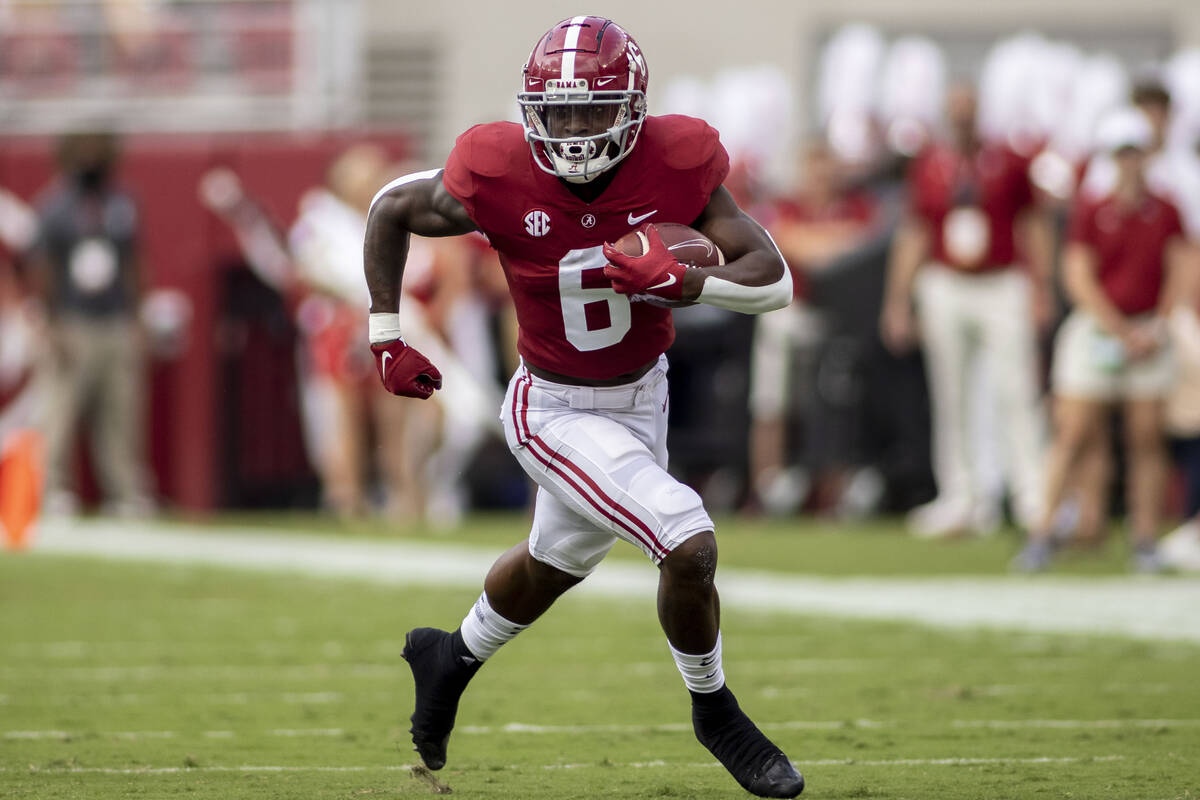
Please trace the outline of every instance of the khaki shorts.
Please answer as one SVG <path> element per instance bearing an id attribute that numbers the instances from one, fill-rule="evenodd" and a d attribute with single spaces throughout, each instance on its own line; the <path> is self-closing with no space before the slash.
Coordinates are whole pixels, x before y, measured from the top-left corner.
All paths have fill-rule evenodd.
<path id="1" fill-rule="evenodd" d="M 1053 392 L 1060 396 L 1109 401 L 1163 397 L 1169 393 L 1175 381 L 1175 358 L 1169 342 L 1144 359 L 1133 361 L 1126 360 L 1120 341 L 1103 330 L 1093 316 L 1082 310 L 1075 310 L 1066 319 L 1056 335 L 1052 373 Z"/>

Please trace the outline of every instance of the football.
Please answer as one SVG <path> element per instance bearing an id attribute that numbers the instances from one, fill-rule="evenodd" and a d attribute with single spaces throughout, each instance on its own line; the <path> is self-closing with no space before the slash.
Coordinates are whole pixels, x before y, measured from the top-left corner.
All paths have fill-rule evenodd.
<path id="1" fill-rule="evenodd" d="M 686 225 L 678 223 L 651 224 L 643 227 L 654 227 L 662 238 L 664 243 L 679 262 L 687 266 L 696 267 L 705 267 L 723 265 L 725 261 L 720 249 L 704 234 Z M 639 256 L 645 253 L 648 245 L 643 228 L 624 235 L 614 243 L 615 247 L 627 255 Z"/>

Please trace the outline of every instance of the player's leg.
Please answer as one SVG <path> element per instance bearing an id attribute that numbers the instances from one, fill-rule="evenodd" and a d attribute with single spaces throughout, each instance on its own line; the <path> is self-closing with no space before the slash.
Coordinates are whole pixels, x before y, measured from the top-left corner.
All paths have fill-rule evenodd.
<path id="1" fill-rule="evenodd" d="M 539 489 L 530 539 L 511 548 L 494 563 L 485 580 L 483 592 L 455 631 L 449 632 L 433 628 L 418 628 L 407 634 L 404 655 L 414 675 L 416 701 L 411 730 L 415 747 L 428 767 L 438 769 L 445 764 L 448 739 L 453 728 L 460 697 L 481 665 L 549 608 L 557 598 L 580 581 L 598 565 L 617 538 L 583 518 L 544 490 Z"/>
<path id="2" fill-rule="evenodd" d="M 660 622 L 667 636 L 672 655 L 691 695 L 693 726 L 697 738 L 747 791 L 762 797 L 795 797 L 804 789 L 804 780 L 781 749 L 763 734 L 740 707 L 724 678 L 721 641 L 719 596 L 715 584 L 717 549 L 715 537 L 710 530 L 694 535 L 675 547 L 661 562 L 658 607 Z"/>
<path id="3" fill-rule="evenodd" d="M 711 521 L 695 491 L 679 482 L 665 470 L 667 389 L 664 368 L 643 378 L 628 407 L 581 409 L 589 396 L 593 403 L 609 403 L 613 397 L 597 390 L 567 397 L 567 407 L 556 413 L 517 413 L 524 445 L 513 449 L 524 467 L 552 497 L 591 523 L 592 528 L 623 539 L 643 550 L 660 568 L 659 610 L 673 657 L 693 697 L 693 725 L 700 740 L 746 789 L 762 797 L 794 797 L 803 789 L 803 780 L 786 756 L 749 720 L 724 682 L 719 627 L 719 601 L 714 582 L 718 553 Z M 556 531 L 538 537 L 538 545 L 550 560 L 565 549 L 549 541 Z M 534 395 L 533 404 L 545 400 Z"/>

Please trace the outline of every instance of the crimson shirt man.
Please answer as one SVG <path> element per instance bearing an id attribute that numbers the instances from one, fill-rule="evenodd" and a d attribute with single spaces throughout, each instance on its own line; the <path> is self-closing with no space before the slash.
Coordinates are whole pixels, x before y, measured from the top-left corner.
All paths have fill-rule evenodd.
<path id="1" fill-rule="evenodd" d="M 414 674 L 416 701 L 411 730 L 416 751 L 431 770 L 443 767 L 460 696 L 482 663 L 550 607 L 556 598 L 589 574 L 619 538 L 639 547 L 660 569 L 659 616 L 677 667 L 691 693 L 695 734 L 744 788 L 762 797 L 795 797 L 805 783 L 786 756 L 752 724 L 724 683 L 717 597 L 713 582 L 716 560 L 714 528 L 696 493 L 666 472 L 666 349 L 674 335 L 666 305 L 700 301 L 753 314 L 784 306 L 791 297 L 790 278 L 770 239 L 721 188 L 729 163 L 714 131 L 698 119 L 645 116 L 646 60 L 631 36 L 606 18 L 579 16 L 562 21 L 541 37 L 524 69 L 523 128 L 501 122 L 476 127 L 460 137 L 444 169 L 401 178 L 380 191 L 369 218 L 364 257 L 371 298 L 371 341 L 383 383 L 394 393 L 428 398 L 442 383 L 437 369 L 402 340 L 395 313 L 409 235 L 448 236 L 482 229 L 500 255 L 517 313 L 522 364 L 510 383 L 501 416 L 511 452 L 539 486 L 530 536 L 499 559 L 485 578 L 484 591 L 453 634 L 429 627 L 409 631 L 403 653 Z M 673 258 L 649 222 L 690 223 L 714 241 L 727 257 L 724 266 L 686 269 Z M 643 256 L 629 258 L 607 243 L 643 226 L 650 246 Z"/>
<path id="2" fill-rule="evenodd" d="M 951 137 L 948 143 L 933 145 L 913 163 L 909 174 L 910 210 L 895 235 L 881 320 L 882 341 L 896 353 L 913 345 L 919 327 L 931 400 L 932 462 L 939 493 L 934 501 L 913 511 L 908 521 L 915 535 L 934 537 L 990 528 L 998 515 L 998 498 L 985 496 L 974 477 L 980 460 L 969 434 L 969 409 L 986 398 L 995 400 L 995 415 L 1005 434 L 988 436 L 1006 450 L 1005 476 L 1019 522 L 1030 525 L 1040 514 L 1043 424 L 1037 378 L 1035 320 L 1048 318 L 1051 236 L 1048 217 L 1036 207 L 1025 161 L 1002 145 L 981 141 L 976 134 L 974 90 L 961 86 L 951 91 L 947 103 Z M 969 384 L 975 362 L 987 364 L 992 381 L 986 393 Z"/>

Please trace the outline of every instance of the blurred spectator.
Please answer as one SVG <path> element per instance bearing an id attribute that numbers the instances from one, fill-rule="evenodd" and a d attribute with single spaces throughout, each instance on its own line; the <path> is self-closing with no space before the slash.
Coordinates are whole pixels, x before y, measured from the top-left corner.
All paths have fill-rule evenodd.
<path id="1" fill-rule="evenodd" d="M 1131 101 L 1145 116 L 1150 125 L 1152 135 L 1144 172 L 1147 186 L 1151 191 L 1171 201 L 1181 213 L 1185 233 L 1193 242 L 1200 241 L 1200 160 L 1193 149 L 1185 146 L 1169 147 L 1168 133 L 1172 126 L 1172 106 L 1170 94 L 1156 78 L 1148 78 L 1136 84 L 1130 94 Z M 1078 541 L 1098 541 L 1104 532 L 1110 505 L 1109 490 L 1114 461 L 1110 435 L 1111 425 L 1101 424 L 1095 430 L 1079 459 L 1077 469 L 1073 471 L 1056 526 L 1055 538 L 1063 538 L 1072 534 Z M 1079 190 L 1087 197 L 1097 199 L 1112 193 L 1117 182 L 1117 165 L 1111 153 L 1100 151 L 1089 161 Z"/>
<path id="2" fill-rule="evenodd" d="M 110 511 L 121 516 L 141 516 L 153 510 L 144 453 L 144 412 L 143 340 L 137 321 L 140 267 L 137 249 L 139 217 L 132 196 L 113 179 L 119 161 L 119 143 L 114 133 L 89 132 L 65 135 L 58 144 L 59 177 L 38 203 L 39 228 L 31 259 L 47 313 L 51 366 L 46 390 L 47 512 L 71 514 L 79 509 L 73 469 L 77 426 L 82 421 L 89 429 L 93 469 Z"/>
<path id="3" fill-rule="evenodd" d="M 1052 382 L 1058 405 L 1057 428 L 1047 468 L 1043 519 L 1030 531 L 1030 540 L 1013 564 L 1017 568 L 1031 571 L 1045 568 L 1051 559 L 1053 515 L 1068 479 L 1106 419 L 1111 403 L 1123 404 L 1130 513 L 1136 569 L 1150 571 L 1163 567 L 1156 546 L 1166 468 L 1163 440 L 1163 402 L 1173 382 L 1173 359 L 1165 324 L 1193 264 L 1177 208 L 1148 189 L 1145 174 L 1146 157 L 1154 142 L 1153 129 L 1143 113 L 1131 107 L 1112 112 L 1098 127 L 1097 144 L 1112 156 L 1118 172 L 1114 191 L 1098 200 L 1080 196 L 1073 211 L 1063 269 L 1064 283 L 1075 308 L 1056 335 Z"/>
<path id="4" fill-rule="evenodd" d="M 804 501 L 810 477 L 789 455 L 789 423 L 796 406 L 792 391 L 792 366 L 798 362 L 811 368 L 824 337 L 822 316 L 807 303 L 808 276 L 826 268 L 835 259 L 862 243 L 874 217 L 874 204 L 867 195 L 846 190 L 835 154 L 823 139 L 814 139 L 801 148 L 800 185 L 795 195 L 779 200 L 769 229 L 793 273 L 794 301 L 788 308 L 757 316 L 752 354 L 750 400 L 752 422 L 750 448 L 752 486 L 759 506 L 769 514 L 793 513 Z M 804 384 L 812 383 L 812 369 L 801 366 Z M 820 424 L 810 412 L 807 422 Z"/>
<path id="5" fill-rule="evenodd" d="M 29 530 L 39 508 L 42 477 L 41 439 L 35 428 L 39 396 L 36 390 L 39 334 L 36 312 L 28 301 L 12 264 L 0 257 L 0 538 L 11 548 L 21 548 L 27 544 Z"/>
<path id="6" fill-rule="evenodd" d="M 293 307 L 302 342 L 299 354 L 303 421 L 310 457 L 322 480 L 325 505 L 340 515 L 362 515 L 370 506 L 371 453 L 377 454 L 386 512 L 395 519 L 426 519 L 444 525 L 454 524 L 464 507 L 461 480 L 466 464 L 488 426 L 498 427 L 494 413 L 500 402 L 451 351 L 439 330 L 444 325 L 478 331 L 459 304 L 471 287 L 474 252 L 466 242 L 413 240 L 409 260 L 414 279 L 402 304 L 406 337 L 425 352 L 436 353 L 445 375 L 454 377 L 455 392 L 439 393 L 439 402 L 425 403 L 393 397 L 378 384 L 369 352 L 365 348 L 367 291 L 362 272 L 362 252 L 367 210 L 389 167 L 382 149 L 358 144 L 342 152 L 329 167 L 325 186 L 310 189 L 300 201 L 300 214 L 285 238 L 230 170 L 214 170 L 204 177 L 200 189 L 203 201 L 231 224 L 248 263 L 264 282 L 283 293 Z M 480 354 L 491 346 L 472 339 L 471 347 Z M 372 432 L 377 449 L 369 448 Z"/>
<path id="7" fill-rule="evenodd" d="M 1167 137 L 1172 119 L 1170 94 L 1163 85 L 1153 78 L 1136 84 L 1131 94 L 1132 104 L 1142 112 L 1150 126 L 1151 136 L 1146 155 L 1144 172 L 1146 184 L 1149 190 L 1170 201 L 1180 213 L 1185 232 L 1194 240 L 1200 240 L 1200 161 L 1193 147 L 1180 146 L 1168 147 Z M 1111 194 L 1117 185 L 1119 168 L 1112 153 L 1100 152 L 1089 162 L 1080 191 L 1093 200 Z"/>
<path id="8" fill-rule="evenodd" d="M 895 236 L 880 323 L 882 339 L 892 352 L 903 352 L 916 342 L 918 324 L 925 355 L 932 410 L 933 463 L 939 496 L 910 514 L 910 529 L 919 536 L 943 536 L 993 527 L 997 512 L 993 499 L 979 496 L 974 478 L 979 454 L 969 451 L 969 404 L 982 399 L 967 390 L 973 368 L 982 362 L 993 379 L 988 396 L 994 396 L 1005 447 L 1004 466 L 1017 520 L 1027 524 L 1038 518 L 1043 428 L 1037 381 L 1035 320 L 1047 321 L 1050 307 L 1049 275 L 1052 240 L 1049 221 L 1036 202 L 1026 161 L 1002 143 L 981 141 L 976 132 L 974 91 L 962 85 L 953 88 L 946 99 L 951 140 L 930 146 L 914 160 L 909 173 L 909 209 Z M 914 322 L 912 304 L 914 292 L 918 314 Z"/>
<path id="9" fill-rule="evenodd" d="M 1177 350 L 1179 370 L 1177 384 L 1166 399 L 1166 424 L 1176 462 L 1182 474 L 1184 487 L 1183 524 L 1160 542 L 1160 552 L 1167 565 L 1173 568 L 1200 572 L 1200 318 L 1197 314 L 1194 285 L 1187 296 L 1190 302 L 1175 309 L 1169 321 L 1172 338 Z"/>

